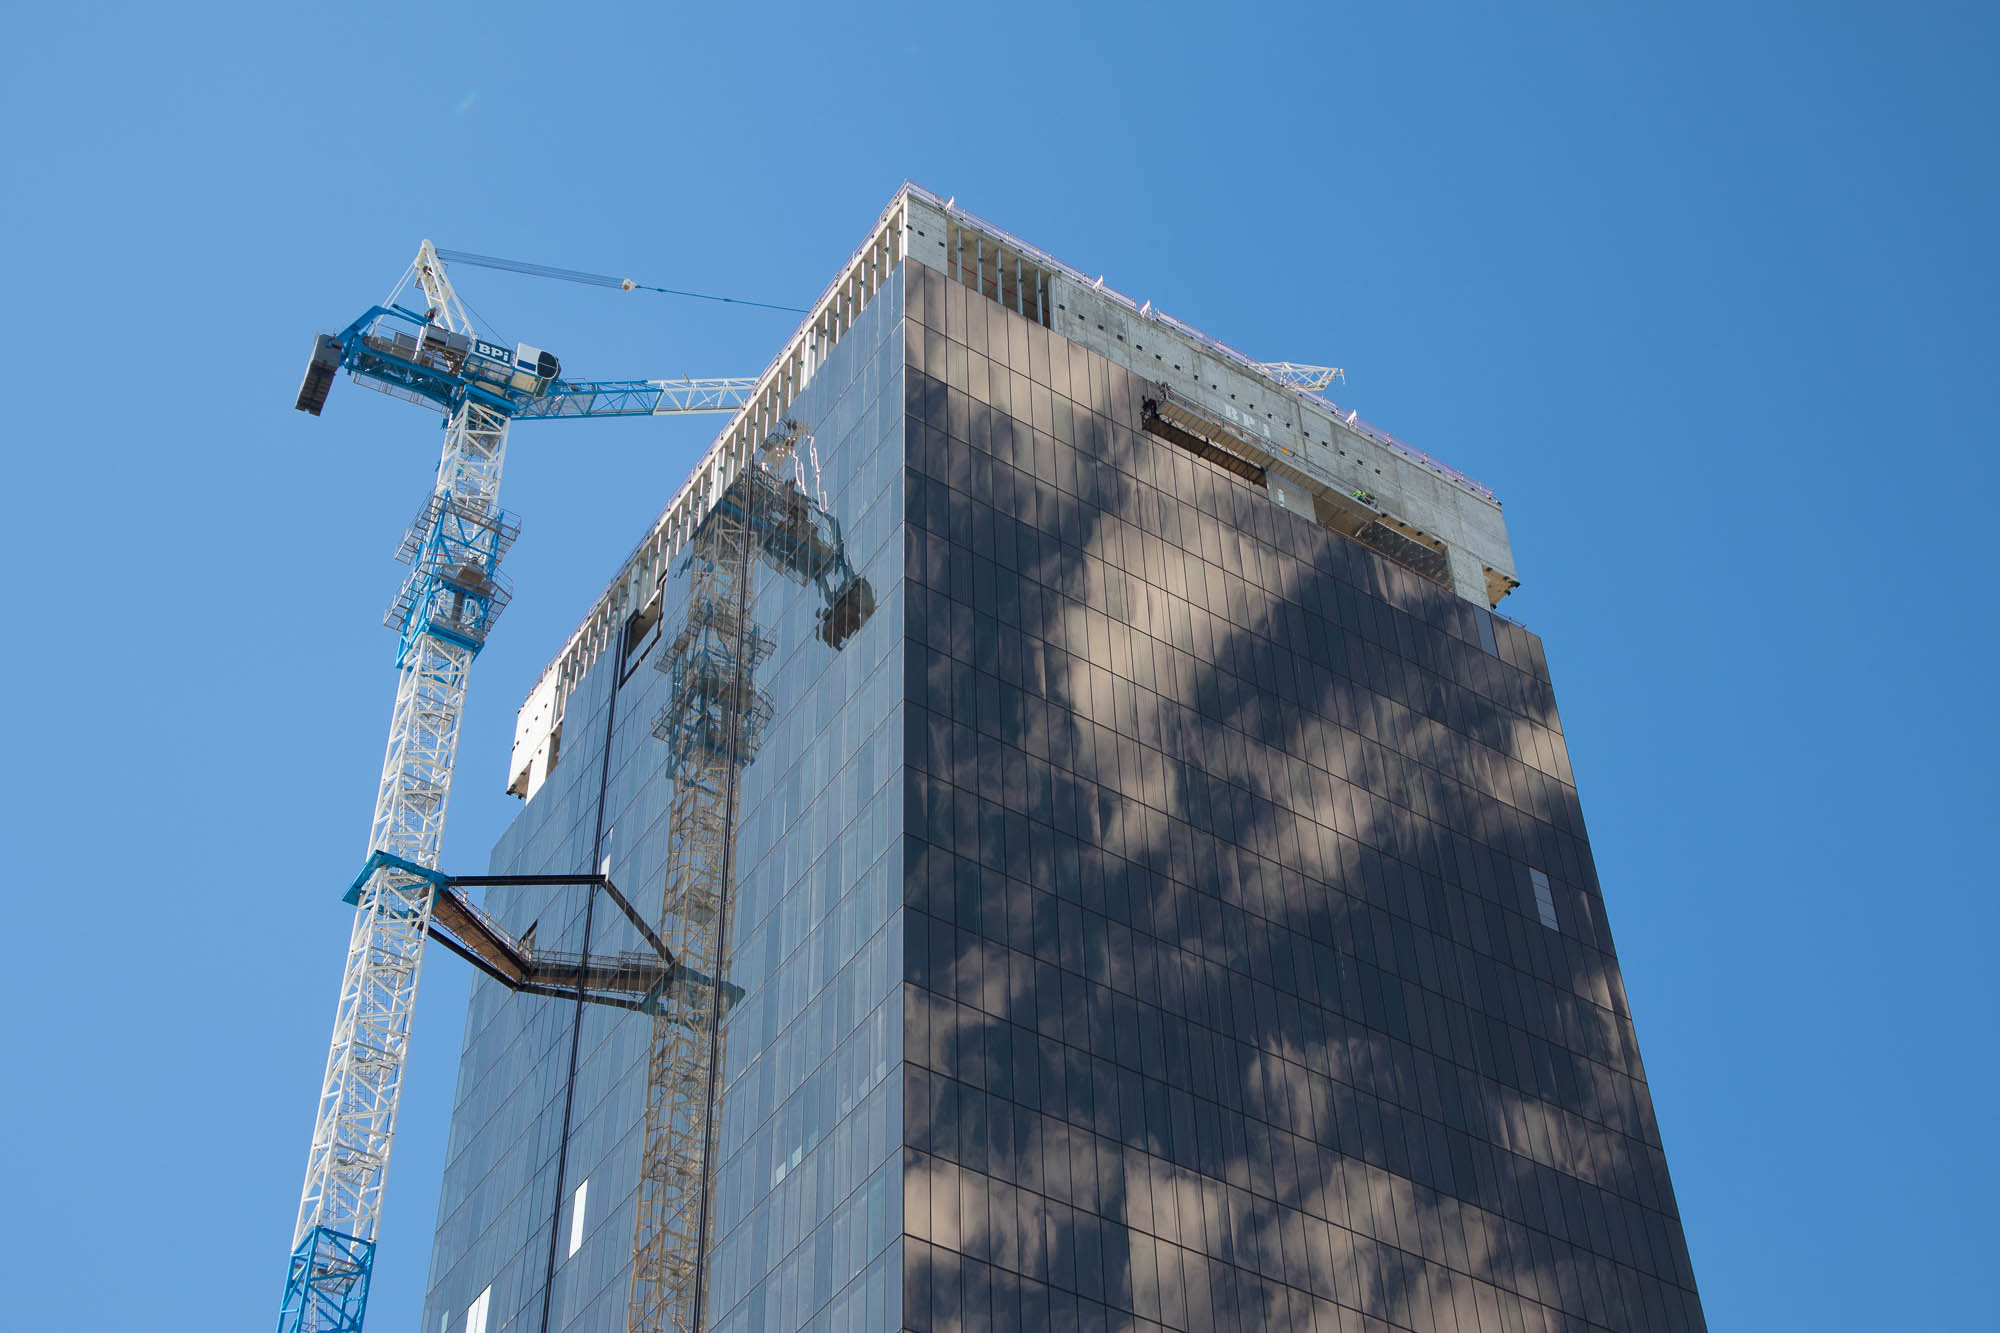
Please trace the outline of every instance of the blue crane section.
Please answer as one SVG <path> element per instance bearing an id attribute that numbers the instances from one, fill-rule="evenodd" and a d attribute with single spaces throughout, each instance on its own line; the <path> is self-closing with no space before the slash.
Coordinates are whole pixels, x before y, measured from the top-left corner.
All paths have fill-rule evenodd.
<path id="1" fill-rule="evenodd" d="M 338 372 L 345 370 L 366 387 L 449 413 L 470 402 L 515 420 L 634 416 L 734 411 L 743 405 L 755 381 L 747 378 L 568 381 L 560 379 L 560 361 L 550 353 L 523 343 L 510 348 L 447 328 L 425 315 L 397 305 L 372 306 L 339 334 L 319 334 L 296 401 L 297 409 L 319 416 Z"/>

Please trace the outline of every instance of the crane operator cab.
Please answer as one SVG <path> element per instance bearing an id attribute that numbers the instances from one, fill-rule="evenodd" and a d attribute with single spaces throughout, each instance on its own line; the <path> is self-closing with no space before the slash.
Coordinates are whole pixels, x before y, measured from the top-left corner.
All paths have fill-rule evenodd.
<path id="1" fill-rule="evenodd" d="M 393 335 L 400 355 L 423 365 L 482 382 L 485 386 L 511 391 L 508 396 L 538 397 L 560 373 L 560 363 L 553 354 L 521 342 L 512 349 L 452 331 L 435 323 L 425 323 L 416 341 L 403 334 Z"/>
<path id="2" fill-rule="evenodd" d="M 510 348 L 457 332 L 400 308 L 377 307 L 339 336 L 319 335 L 297 402 L 298 409 L 318 416 L 337 371 L 347 367 L 358 381 L 393 396 L 431 403 L 448 412 L 454 410 L 467 386 L 520 407 L 549 392 L 560 374 L 560 362 L 552 353 L 523 343 Z M 412 333 L 395 327 L 396 320 L 415 327 Z"/>
<path id="3" fill-rule="evenodd" d="M 518 344 L 511 352 L 503 346 L 472 338 L 463 369 L 468 376 L 512 391 L 509 396 L 519 395 L 532 398 L 543 394 L 560 373 L 560 361 L 552 354 L 524 343 Z"/>

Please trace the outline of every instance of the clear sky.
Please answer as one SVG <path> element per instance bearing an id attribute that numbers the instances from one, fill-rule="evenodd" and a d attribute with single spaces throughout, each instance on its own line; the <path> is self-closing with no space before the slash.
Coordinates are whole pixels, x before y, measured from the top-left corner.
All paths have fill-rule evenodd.
<path id="1" fill-rule="evenodd" d="M 1545 637 L 1703 1297 L 1716 1330 L 1992 1329 L 1996 1242 L 1994 672 L 1996 9 L 1979 3 L 1352 3 L 1147 5 L 32 5 L 13 12 L 2 52 L 1 361 L 14 388 L 3 440 L 7 919 L 2 1324 L 23 1330 L 267 1328 L 276 1308 L 347 928 L 392 695 L 391 555 L 437 458 L 432 418 L 341 381 L 321 420 L 291 410 L 311 340 L 383 297 L 419 241 L 797 305 L 815 295 L 906 176 L 1256 356 L 1345 365 L 1343 401 L 1499 491 L 1525 586 L 1504 607 Z M 446 863 L 473 872 L 516 807 L 501 791 L 515 706 L 713 433 L 713 420 L 524 426 L 508 461 L 518 596 L 477 669 Z M 460 271 L 479 318 L 593 376 L 756 373 L 793 317 Z M 440 952 L 426 974 L 370 1327 L 409 1330 L 420 1308 L 467 987 L 466 969 Z"/>

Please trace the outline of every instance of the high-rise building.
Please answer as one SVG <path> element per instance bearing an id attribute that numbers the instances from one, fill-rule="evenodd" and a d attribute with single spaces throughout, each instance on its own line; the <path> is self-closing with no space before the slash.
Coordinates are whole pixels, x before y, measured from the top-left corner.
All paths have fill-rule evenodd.
<path id="1" fill-rule="evenodd" d="M 1539 639 L 1490 608 L 1516 584 L 1500 507 L 1491 492 L 1259 364 L 919 189 L 904 188 L 547 672 L 521 712 L 510 788 L 528 801 L 491 857 L 495 874 L 605 876 L 616 889 L 526 884 L 494 891 L 488 910 L 538 947 L 608 957 L 644 951 L 689 855 L 674 820 L 693 626 L 720 614 L 701 576 L 715 525 L 743 512 L 746 476 L 792 497 L 841 551 L 843 579 L 746 547 L 731 597 L 750 622 L 733 659 L 755 679 L 722 722 L 743 760 L 719 816 L 727 847 L 711 1191 L 700 1221 L 703 1325 L 717 1330 L 1242 1329 L 1441 1333 L 1702 1329 L 1703 1319 Z M 616 1333 L 628 1327 L 657 1016 L 639 1007 L 517 994 L 482 980 L 470 1006 L 424 1325 L 426 1333 Z"/>

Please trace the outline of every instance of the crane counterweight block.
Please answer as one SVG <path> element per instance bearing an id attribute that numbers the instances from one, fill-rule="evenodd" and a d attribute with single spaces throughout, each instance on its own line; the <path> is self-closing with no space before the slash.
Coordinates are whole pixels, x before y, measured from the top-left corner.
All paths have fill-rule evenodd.
<path id="1" fill-rule="evenodd" d="M 296 410 L 304 411 L 316 416 L 320 415 L 341 364 L 343 349 L 340 339 L 332 335 L 321 334 L 316 336 L 314 347 L 295 404 Z"/>

